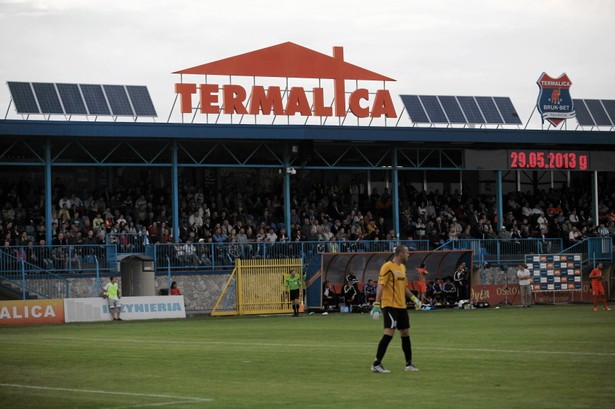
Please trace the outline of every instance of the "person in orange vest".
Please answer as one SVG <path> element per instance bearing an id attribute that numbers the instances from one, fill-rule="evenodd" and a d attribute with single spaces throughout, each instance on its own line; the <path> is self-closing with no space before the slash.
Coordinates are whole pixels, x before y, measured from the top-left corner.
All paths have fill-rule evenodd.
<path id="1" fill-rule="evenodd" d="M 423 302 L 424 304 L 424 299 L 427 288 L 426 284 L 425 275 L 429 274 L 425 267 L 425 263 L 421 263 L 420 267 L 416 268 L 416 269 L 418 276 L 418 297 L 422 304 Z"/>
<path id="2" fill-rule="evenodd" d="M 594 300 L 594 304 L 593 311 L 597 311 L 597 302 L 599 297 L 602 297 L 602 301 L 605 311 L 610 311 L 606 301 L 605 291 L 602 282 L 602 263 L 598 263 L 594 269 L 590 273 L 589 277 L 591 280 L 592 293 Z"/>

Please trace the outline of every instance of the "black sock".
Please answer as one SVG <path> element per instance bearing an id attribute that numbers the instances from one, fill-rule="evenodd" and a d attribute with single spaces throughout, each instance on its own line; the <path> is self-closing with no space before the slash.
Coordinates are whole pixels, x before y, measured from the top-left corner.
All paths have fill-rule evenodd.
<path id="1" fill-rule="evenodd" d="M 402 335 L 401 339 L 402 343 L 402 349 L 404 353 L 407 365 L 411 365 L 412 363 L 412 351 L 410 337 L 408 336 L 403 337 Z"/>
<path id="2" fill-rule="evenodd" d="M 388 346 L 393 337 L 389 335 L 384 334 L 378 346 L 376 358 L 374 362 L 374 365 L 379 365 L 384 357 L 385 354 Z"/>

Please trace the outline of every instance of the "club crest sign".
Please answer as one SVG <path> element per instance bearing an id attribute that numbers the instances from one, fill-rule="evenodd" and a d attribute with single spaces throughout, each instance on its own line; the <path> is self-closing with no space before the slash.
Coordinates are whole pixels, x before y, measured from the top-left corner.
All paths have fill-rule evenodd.
<path id="1" fill-rule="evenodd" d="M 557 126 L 566 119 L 572 118 L 576 116 L 572 99 L 570 93 L 570 88 L 572 84 L 566 73 L 557 78 L 553 78 L 543 72 L 537 82 L 540 90 L 537 103 L 537 108 L 541 116 L 543 124 L 545 120 L 549 121 L 552 125 Z"/>

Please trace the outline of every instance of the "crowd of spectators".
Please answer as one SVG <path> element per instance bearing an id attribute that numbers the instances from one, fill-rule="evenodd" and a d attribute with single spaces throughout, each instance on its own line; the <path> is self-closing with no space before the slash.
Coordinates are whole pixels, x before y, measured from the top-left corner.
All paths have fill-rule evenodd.
<path id="1" fill-rule="evenodd" d="M 334 182 L 303 183 L 291 191 L 291 226 L 284 226 L 282 183 L 280 179 L 263 185 L 255 184 L 240 187 L 232 181 L 217 189 L 211 185 L 181 187 L 179 194 L 179 237 L 173 237 L 170 189 L 158 189 L 150 182 L 144 181 L 128 186 L 114 185 L 114 189 L 93 190 L 85 193 L 72 191 L 58 181 L 53 186 L 52 244 L 102 244 L 108 234 L 141 233 L 146 243 L 201 242 L 249 242 L 395 240 L 397 235 L 393 228 L 391 192 L 386 188 L 367 192 L 365 184 L 354 178 L 346 187 Z M 603 189 L 598 206 L 599 214 L 598 226 L 591 217 L 591 194 L 585 187 L 574 189 L 567 187 L 530 192 L 513 192 L 504 196 L 503 227 L 497 232 L 498 218 L 495 195 L 450 193 L 417 191 L 408 183 L 400 185 L 400 238 L 404 240 L 428 240 L 432 249 L 449 240 L 469 238 L 535 238 L 542 237 L 563 238 L 566 244 L 572 244 L 588 236 L 615 236 L 615 193 L 608 195 L 609 189 Z M 0 180 L 0 230 L 6 246 L 45 244 L 44 196 L 39 186 L 32 186 L 26 181 Z M 122 246 L 133 246 L 132 242 L 117 242 Z"/>

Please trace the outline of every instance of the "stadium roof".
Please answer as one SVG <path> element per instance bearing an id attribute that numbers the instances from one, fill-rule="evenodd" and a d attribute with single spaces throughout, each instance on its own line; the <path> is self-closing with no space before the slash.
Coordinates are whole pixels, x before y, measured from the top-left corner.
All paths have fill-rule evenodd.
<path id="1" fill-rule="evenodd" d="M 358 80 L 391 81 L 395 80 L 349 63 L 344 61 L 290 42 L 287 42 L 273 46 L 174 72 L 176 74 L 221 75 L 304 78 L 321 78 L 325 79 L 340 78 Z"/>
<path id="2" fill-rule="evenodd" d="M 604 131 L 562 130 L 556 132 L 545 130 L 458 128 L 383 127 L 292 125 L 201 124 L 114 122 L 95 122 L 23 120 L 0 120 L 0 138 L 11 137 L 70 137 L 140 139 L 177 139 L 296 140 L 367 142 L 383 143 L 387 142 L 414 143 L 453 143 L 475 148 L 475 144 L 486 145 L 500 144 L 513 146 L 542 144 L 564 149 L 571 145 L 600 145 L 615 146 L 615 138 L 612 132 Z"/>

